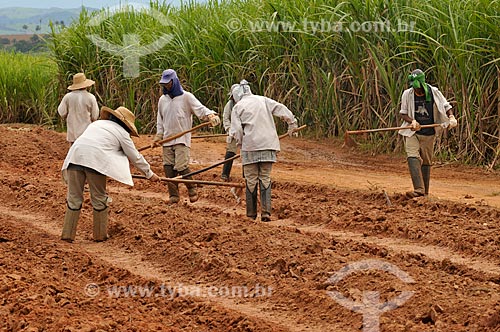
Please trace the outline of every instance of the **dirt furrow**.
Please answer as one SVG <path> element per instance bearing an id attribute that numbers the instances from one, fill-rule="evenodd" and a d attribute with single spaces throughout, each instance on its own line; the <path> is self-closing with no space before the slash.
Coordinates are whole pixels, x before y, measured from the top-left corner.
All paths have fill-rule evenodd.
<path id="1" fill-rule="evenodd" d="M 308 331 L 324 331 L 329 329 L 338 330 L 345 328 L 331 323 L 319 325 L 309 322 L 303 324 L 291 323 L 290 318 L 291 312 L 278 313 L 274 312 L 270 313 L 270 306 L 265 303 L 261 304 L 247 303 L 222 296 L 211 296 L 210 290 L 216 285 L 198 283 L 193 285 L 185 284 L 164 273 L 161 268 L 154 267 L 152 263 L 138 253 L 131 253 L 115 247 L 108 242 L 99 243 L 83 240 L 73 244 L 82 254 L 89 255 L 95 259 L 101 260 L 114 267 L 126 270 L 133 274 L 163 284 L 172 284 L 171 289 L 180 284 L 193 298 L 199 301 L 207 302 L 215 306 L 220 306 L 224 310 L 238 313 L 253 320 L 265 322 L 279 329 L 293 332 Z M 27 223 L 33 227 L 56 238 L 60 236 L 61 226 L 53 221 L 39 214 L 35 215 L 17 211 L 5 206 L 0 206 L 0 215 L 15 219 L 11 222 L 22 222 Z M 196 293 L 209 294 L 209 296 L 198 298 L 192 294 Z"/>
<path id="2" fill-rule="evenodd" d="M 400 252 L 415 255 L 423 255 L 429 259 L 439 262 L 448 261 L 457 265 L 462 265 L 467 269 L 475 270 L 477 272 L 490 274 L 492 278 L 500 277 L 500 266 L 495 262 L 482 257 L 481 259 L 467 256 L 453 251 L 448 248 L 425 244 L 403 238 L 399 238 L 368 236 L 364 233 L 355 232 L 347 230 L 338 231 L 326 226 L 325 224 L 302 225 L 292 218 L 275 220 L 267 225 L 279 227 L 289 227 L 291 232 L 295 232 L 299 230 L 304 233 L 315 233 L 331 235 L 340 241 L 354 241 L 358 243 L 366 244 L 384 248 L 394 253 Z M 108 191 L 111 193 L 133 195 L 141 197 L 160 199 L 166 199 L 167 193 L 143 192 L 138 190 L 123 188 L 119 188 L 111 186 Z M 221 213 L 228 212 L 240 218 L 245 219 L 245 212 L 243 204 L 225 205 L 220 204 L 220 209 Z M 192 205 L 194 209 L 202 209 L 206 207 L 214 208 L 215 205 L 211 202 L 206 200 L 200 200 L 196 204 Z"/>
<path id="3" fill-rule="evenodd" d="M 349 241 L 349 240 L 385 248 L 393 252 L 400 252 L 409 253 L 415 255 L 425 255 L 428 259 L 441 262 L 447 260 L 454 264 L 462 265 L 466 268 L 500 277 L 500 266 L 495 262 L 484 259 L 478 259 L 466 257 L 443 247 L 428 245 L 422 245 L 416 242 L 410 241 L 404 239 L 396 238 L 368 236 L 362 233 L 351 232 L 347 231 L 337 231 L 327 228 L 323 225 L 303 226 L 298 225 L 290 220 L 280 220 L 276 225 L 288 226 L 295 230 L 298 229 L 305 233 L 316 233 L 329 234 L 342 241 Z"/>
<path id="4" fill-rule="evenodd" d="M 337 292 L 359 304 L 366 303 L 368 295 L 378 294 L 381 302 L 390 300 L 405 290 L 414 294 L 405 304 L 380 316 L 380 331 L 431 332 L 493 332 L 500 327 L 500 275 L 497 262 L 500 258 L 500 210 L 495 207 L 500 196 L 500 173 L 462 165 L 443 164 L 433 168 L 430 197 L 407 201 L 401 194 L 411 186 L 403 156 L 378 156 L 353 150 L 345 151 L 331 142 L 302 139 L 285 140 L 273 173 L 273 223 L 251 222 L 245 216 L 244 201 L 238 206 L 227 188 L 199 187 L 200 200 L 194 204 L 187 202 L 186 188 L 181 185 L 182 202 L 174 206 L 168 206 L 165 184 L 137 180 L 133 189 L 110 181 L 108 187 L 113 200 L 110 212 L 110 240 L 97 244 L 92 242 L 92 208 L 86 192 L 76 243 L 68 244 L 59 240 L 66 190 L 60 179 L 60 166 L 67 150 L 64 134 L 35 127 L 0 126 L 0 246 L 3 254 L 0 261 L 0 326 L 8 326 L 8 331 L 26 330 L 39 320 L 38 330 L 63 331 L 64 324 L 77 331 L 146 331 L 153 330 L 178 331 L 358 331 L 362 329 L 362 314 L 353 312 L 340 304 L 327 292 Z M 222 159 L 225 146 L 223 139 L 193 141 L 191 166 L 195 170 Z M 122 285 L 169 286 L 168 299 L 161 297 L 111 297 L 109 287 Z M 366 260 L 401 270 L 414 280 L 409 284 L 373 265 L 371 270 L 355 271 L 334 283 L 331 277 Z M 223 287 L 244 286 L 251 292 L 249 297 L 182 293 L 181 288 L 207 291 L 212 286 Z M 144 153 L 156 173 L 162 174 L 161 149 L 150 149 Z M 82 292 L 88 283 L 95 283 L 102 289 L 99 296 L 91 299 Z M 203 180 L 219 180 L 220 168 L 195 176 Z M 258 296 L 257 285 L 272 289 L 272 296 Z M 233 173 L 234 181 L 241 181 L 241 165 L 236 161 Z M 134 139 L 139 147 L 151 141 L 151 135 Z M 389 203 L 381 190 L 389 194 Z"/>

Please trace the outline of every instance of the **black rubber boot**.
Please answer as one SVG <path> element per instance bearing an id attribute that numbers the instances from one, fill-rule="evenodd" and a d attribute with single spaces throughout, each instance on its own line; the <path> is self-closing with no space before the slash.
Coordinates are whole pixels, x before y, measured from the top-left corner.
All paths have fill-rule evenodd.
<path id="1" fill-rule="evenodd" d="M 170 204 L 174 204 L 179 202 L 179 196 L 178 185 L 177 183 L 167 182 L 167 185 L 169 193 L 169 202 Z M 168 178 L 173 178 L 177 176 L 177 171 L 175 171 L 172 165 L 164 165 L 164 169 L 165 175 Z"/>
<path id="2" fill-rule="evenodd" d="M 410 173 L 414 189 L 414 191 L 407 192 L 406 195 L 409 198 L 424 196 L 425 191 L 424 187 L 424 183 L 422 174 L 421 163 L 419 159 L 414 157 L 407 158 Z"/>
<path id="3" fill-rule="evenodd" d="M 230 177 L 230 175 L 233 163 L 233 160 L 224 163 L 222 172 L 221 177 L 221 179 L 225 181 L 229 181 Z M 226 151 L 225 157 L 224 158 L 225 160 L 230 158 L 236 155 L 234 152 Z"/>
<path id="4" fill-rule="evenodd" d="M 186 186 L 188 190 L 189 199 L 192 204 L 198 200 L 198 195 L 196 189 L 196 185 L 192 183 L 186 183 Z M 181 175 L 189 174 L 191 172 L 189 168 L 186 168 L 186 169 L 178 173 Z M 193 177 L 189 176 L 183 179 L 189 180 L 192 180 L 192 178 Z"/>
<path id="5" fill-rule="evenodd" d="M 265 188 L 263 184 L 260 180 L 260 188 L 261 210 L 261 221 L 266 222 L 267 222 L 271 221 L 271 217 L 270 219 L 271 213 L 271 182 L 267 188 Z"/>
<path id="6" fill-rule="evenodd" d="M 248 217 L 255 220 L 257 216 L 257 185 L 255 185 L 255 187 L 252 192 L 248 187 L 247 185 L 246 188 L 246 213 L 247 217 Z"/>
<path id="7" fill-rule="evenodd" d="M 421 167 L 424 186 L 425 191 L 424 192 L 426 196 L 429 194 L 430 175 L 431 165 L 424 165 Z"/>

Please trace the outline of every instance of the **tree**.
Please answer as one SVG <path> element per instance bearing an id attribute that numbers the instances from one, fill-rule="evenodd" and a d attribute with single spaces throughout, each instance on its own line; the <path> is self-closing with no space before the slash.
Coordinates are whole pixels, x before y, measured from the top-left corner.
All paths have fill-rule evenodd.
<path id="1" fill-rule="evenodd" d="M 32 44 L 24 40 L 21 40 L 14 45 L 15 50 L 22 53 L 29 52 L 32 48 Z"/>
<path id="2" fill-rule="evenodd" d="M 22 27 L 23 31 L 24 29 L 27 34 L 28 25 L 24 24 Z"/>

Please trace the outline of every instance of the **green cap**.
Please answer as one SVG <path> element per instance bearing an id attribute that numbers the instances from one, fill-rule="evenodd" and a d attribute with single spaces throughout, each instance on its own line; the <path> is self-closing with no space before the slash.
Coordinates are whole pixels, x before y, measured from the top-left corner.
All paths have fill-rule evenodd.
<path id="1" fill-rule="evenodd" d="M 425 92 L 426 100 L 427 102 L 431 101 L 431 97 L 430 93 L 429 88 L 425 81 L 425 74 L 422 70 L 418 69 L 415 69 L 408 77 L 408 79 L 410 84 L 414 89 L 423 88 Z"/>

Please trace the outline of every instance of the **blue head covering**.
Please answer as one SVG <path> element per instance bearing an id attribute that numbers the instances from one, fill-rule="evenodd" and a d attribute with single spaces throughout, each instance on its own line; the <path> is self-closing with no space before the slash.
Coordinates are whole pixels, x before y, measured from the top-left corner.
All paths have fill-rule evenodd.
<path id="1" fill-rule="evenodd" d="M 164 95 L 168 94 L 171 98 L 182 95 L 184 92 L 176 73 L 174 69 L 168 69 L 163 72 L 160 80 L 159 83 L 169 83 L 171 80 L 173 83 L 171 89 L 169 90 L 164 87 L 163 88 L 163 93 Z"/>

